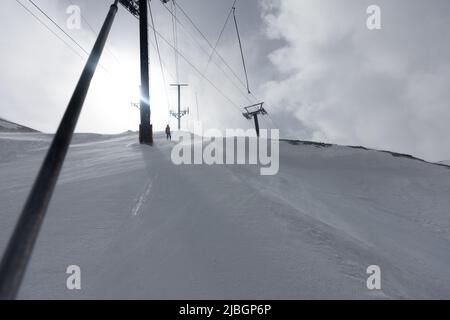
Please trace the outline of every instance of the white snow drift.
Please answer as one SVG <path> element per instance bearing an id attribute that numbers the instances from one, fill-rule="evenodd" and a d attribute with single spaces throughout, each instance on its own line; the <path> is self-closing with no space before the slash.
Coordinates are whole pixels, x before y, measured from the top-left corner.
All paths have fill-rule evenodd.
<path id="1" fill-rule="evenodd" d="M 354 298 L 368 299 L 391 298 L 450 298 L 450 170 L 446 167 L 375 151 L 337 146 L 327 146 L 280 142 L 280 168 L 277 176 L 261 176 L 257 165 L 194 165 L 176 166 L 169 160 L 173 144 L 158 135 L 154 147 L 138 145 L 135 133 L 112 136 L 76 134 L 20 292 L 20 298 L 94 299 L 99 298 L 251 299 Z M 0 250 L 4 249 L 52 137 L 42 134 L 3 134 L 0 139 Z M 73 264 L 81 267 L 81 290 L 67 290 L 65 269 Z M 367 268 L 370 264 L 381 267 L 381 291 L 371 291 L 366 288 Z"/>

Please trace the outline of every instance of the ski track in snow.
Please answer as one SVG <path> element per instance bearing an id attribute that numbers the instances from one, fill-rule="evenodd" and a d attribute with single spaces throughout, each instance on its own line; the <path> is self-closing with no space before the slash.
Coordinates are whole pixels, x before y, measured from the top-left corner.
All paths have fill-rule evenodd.
<path id="1" fill-rule="evenodd" d="M 154 147 L 138 145 L 136 134 L 129 133 L 115 136 L 76 134 L 61 175 L 20 293 L 21 299 L 167 299 L 331 299 L 450 298 L 450 196 L 450 169 L 374 151 L 335 146 L 326 148 L 280 143 L 280 172 L 277 176 L 261 177 L 258 166 L 229 165 L 225 166 L 174 166 L 170 160 L 171 147 L 162 134 L 157 134 Z M 3 250 L 51 139 L 45 134 L 0 134 L 0 249 Z M 67 266 L 73 264 L 81 266 L 83 290 L 75 292 L 65 288 Z M 366 287 L 366 268 L 374 263 L 382 269 L 382 291 L 369 291 Z"/>
<path id="2" fill-rule="evenodd" d="M 152 189 L 154 181 L 153 179 L 151 180 L 149 180 L 145 187 L 144 191 L 139 197 L 135 205 L 132 210 L 132 214 L 133 216 L 137 216 L 139 214 L 142 207 L 150 195 L 150 193 Z M 155 181 L 157 179 L 158 175 L 156 175 L 155 177 Z"/>

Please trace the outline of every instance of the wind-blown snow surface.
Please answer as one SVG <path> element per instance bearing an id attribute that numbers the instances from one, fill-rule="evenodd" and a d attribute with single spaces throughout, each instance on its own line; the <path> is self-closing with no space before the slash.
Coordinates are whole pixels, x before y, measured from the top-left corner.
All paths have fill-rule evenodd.
<path id="1" fill-rule="evenodd" d="M 135 133 L 112 136 L 77 134 L 74 139 L 20 293 L 20 298 L 107 299 L 111 298 L 244 299 L 360 298 L 365 299 L 404 298 L 450 298 L 450 172 L 448 168 L 379 152 L 336 146 L 324 147 L 280 142 L 280 173 L 275 176 L 260 176 L 258 166 L 174 166 L 170 160 L 171 145 L 159 135 L 154 147 L 137 145 Z M 0 134 L 0 251 L 4 248 L 51 139 L 44 134 Z M 382 291 L 369 291 L 366 287 L 366 267 L 379 264 L 382 272 Z M 66 290 L 66 267 L 77 264 L 82 270 L 82 291 Z"/>
<path id="2" fill-rule="evenodd" d="M 36 130 L 31 129 L 27 127 L 22 126 L 6 120 L 0 118 L 0 132 L 36 132 Z"/>

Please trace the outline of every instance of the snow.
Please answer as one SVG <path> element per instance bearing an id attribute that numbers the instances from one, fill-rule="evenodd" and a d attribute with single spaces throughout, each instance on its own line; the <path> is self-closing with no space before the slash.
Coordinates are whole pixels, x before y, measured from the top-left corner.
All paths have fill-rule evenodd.
<path id="1" fill-rule="evenodd" d="M 215 166 L 199 165 L 173 166 L 170 156 L 172 145 L 159 133 L 154 147 L 138 145 L 136 133 L 111 136 L 83 134 L 75 136 L 20 293 L 20 299 L 253 299 L 385 299 L 450 298 L 450 170 L 445 167 L 374 151 L 346 147 L 280 143 L 280 170 L 277 176 L 260 176 L 258 165 L 238 165 Z M 0 138 L 0 251 L 4 248 L 51 139 L 45 134 L 2 134 Z M 382 274 L 382 291 L 369 291 L 366 286 L 366 268 L 371 265 L 380 265 Z M 71 265 L 81 266 L 83 290 L 71 291 L 66 288 L 66 268 Z"/>
<path id="2" fill-rule="evenodd" d="M 35 132 L 35 130 L 16 124 L 5 120 L 0 118 L 0 132 Z"/>
<path id="3" fill-rule="evenodd" d="M 18 129 L 19 127 L 19 126 L 13 123 L 8 122 L 4 120 L 0 119 L 0 128 L 10 129 L 15 130 L 13 129 Z"/>

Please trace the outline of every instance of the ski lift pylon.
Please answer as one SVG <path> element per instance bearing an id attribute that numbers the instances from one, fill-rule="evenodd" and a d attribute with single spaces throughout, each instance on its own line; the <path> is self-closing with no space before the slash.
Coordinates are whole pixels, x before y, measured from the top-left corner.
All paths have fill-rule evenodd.
<path id="1" fill-rule="evenodd" d="M 268 114 L 264 107 L 263 108 L 264 102 L 261 102 L 244 108 L 243 116 L 248 120 L 254 119 L 256 132 L 258 137 L 260 136 L 259 123 L 258 119 L 258 115 L 266 115 Z"/>

